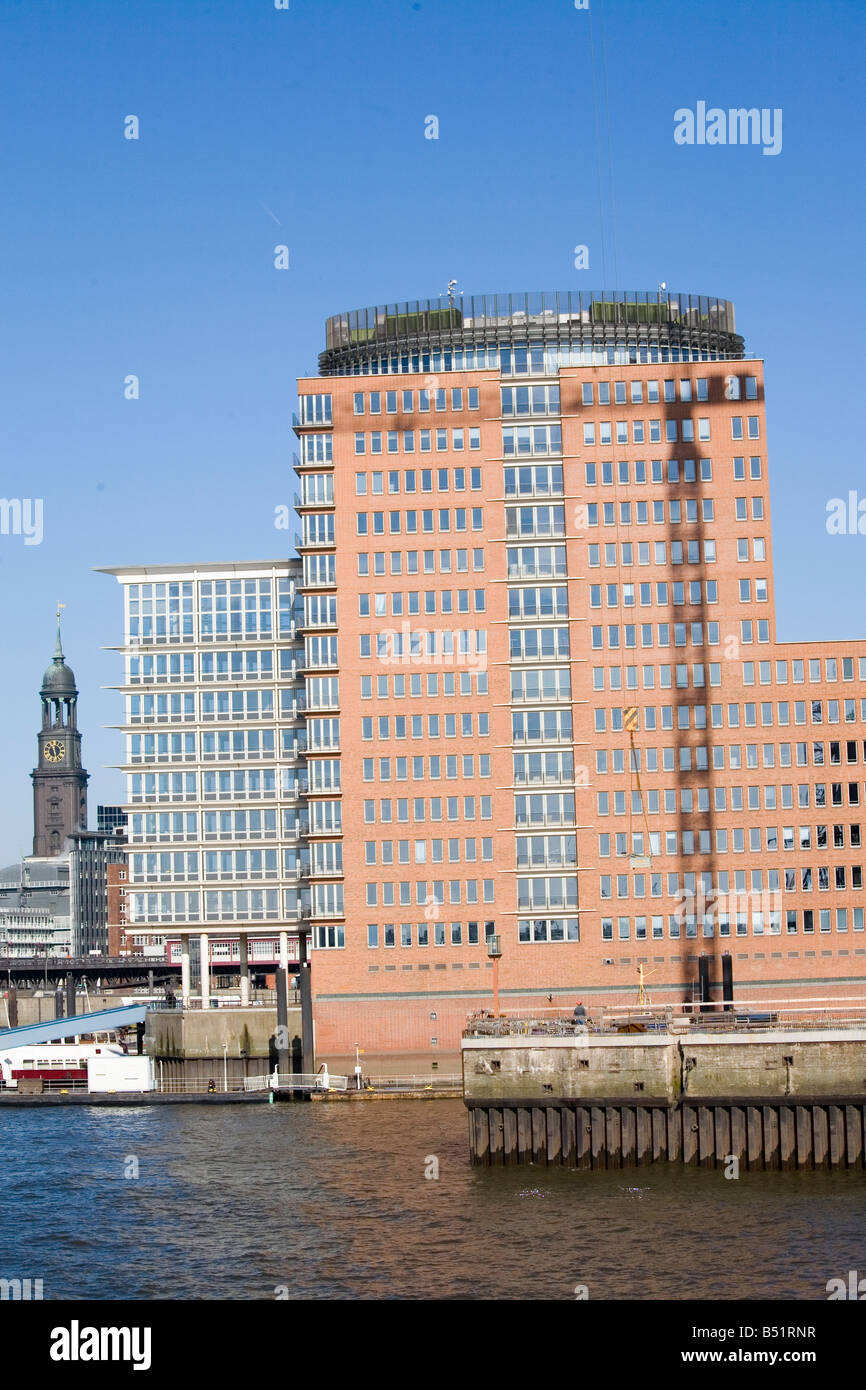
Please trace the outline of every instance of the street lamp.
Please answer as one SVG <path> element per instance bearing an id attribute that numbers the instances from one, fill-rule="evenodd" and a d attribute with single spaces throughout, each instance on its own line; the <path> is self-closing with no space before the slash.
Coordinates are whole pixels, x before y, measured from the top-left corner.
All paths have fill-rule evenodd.
<path id="1" fill-rule="evenodd" d="M 487 939 L 487 953 L 493 967 L 493 1011 L 494 1017 L 499 1017 L 499 961 L 502 954 L 500 935 L 494 934 Z"/>

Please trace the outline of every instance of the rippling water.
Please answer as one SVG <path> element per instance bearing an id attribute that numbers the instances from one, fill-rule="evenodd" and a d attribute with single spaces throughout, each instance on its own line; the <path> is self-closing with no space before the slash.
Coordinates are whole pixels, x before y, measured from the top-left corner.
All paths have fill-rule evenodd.
<path id="1" fill-rule="evenodd" d="M 286 1285 L 292 1298 L 389 1298 L 570 1299 L 582 1283 L 592 1299 L 826 1299 L 826 1281 L 866 1265 L 866 1173 L 748 1174 L 733 1182 L 718 1172 L 662 1166 L 620 1172 L 582 1173 L 536 1167 L 490 1170 L 469 1167 L 466 1113 L 458 1101 L 390 1101 L 377 1103 L 213 1107 L 195 1106 L 4 1111 L 0 1222 L 1 1276 L 43 1278 L 45 1298 L 262 1299 Z M 424 1178 L 433 1157 L 439 1161 L 439 1179 Z M 138 1179 L 123 1176 L 133 1157 L 138 1161 Z"/>

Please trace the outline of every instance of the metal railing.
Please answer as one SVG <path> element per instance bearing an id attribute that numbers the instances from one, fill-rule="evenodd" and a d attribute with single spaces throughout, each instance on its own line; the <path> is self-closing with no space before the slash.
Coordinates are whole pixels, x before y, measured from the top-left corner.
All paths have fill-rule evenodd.
<path id="1" fill-rule="evenodd" d="M 349 1087 L 349 1080 L 348 1076 L 320 1072 L 312 1074 L 294 1073 L 271 1073 L 245 1079 L 243 1085 L 244 1090 L 251 1092 L 270 1090 L 348 1091 Z"/>
<path id="2" fill-rule="evenodd" d="M 486 1012 L 470 1016 L 463 1032 L 463 1037 L 550 1036 L 584 1036 L 588 1034 L 610 1034 L 628 1031 L 664 1031 L 674 1033 L 708 1031 L 726 1031 L 758 1033 L 778 1030 L 866 1029 L 866 998 L 838 999 L 806 999 L 796 1003 L 787 1000 L 750 998 L 746 1000 L 714 1001 L 654 1005 L 650 1002 L 603 1006 L 593 1013 L 588 1009 L 585 1019 L 577 1019 L 554 1008 L 504 1014 L 494 1017 Z"/>
<path id="3" fill-rule="evenodd" d="M 453 1073 L 447 1074 L 431 1073 L 433 1074 L 416 1074 L 401 1076 L 362 1076 L 361 1091 L 413 1091 L 436 1090 L 461 1090 L 463 1082 L 462 1075 Z"/>
<path id="4" fill-rule="evenodd" d="M 228 1079 L 227 1084 L 223 1077 L 217 1078 L 174 1078 L 157 1080 L 154 1086 L 155 1091 L 162 1094 L 207 1094 L 233 1092 L 245 1092 L 247 1080 L 255 1080 L 259 1078 L 246 1078 Z"/>
<path id="5" fill-rule="evenodd" d="M 213 1012 L 229 1009 L 255 1007 L 276 1008 L 276 990 L 260 990 L 251 993 L 251 998 L 247 1004 L 242 1004 L 238 996 L 212 996 L 209 1010 Z M 201 1011 L 202 1007 L 200 998 L 194 997 L 185 1005 L 180 997 L 176 996 L 174 1001 L 156 1001 L 148 1004 L 148 1010 L 156 1012 L 170 1012 L 181 1011 L 185 1008 L 190 1011 Z M 290 1008 L 300 1006 L 300 990 L 290 989 L 287 992 L 287 1003 Z"/>

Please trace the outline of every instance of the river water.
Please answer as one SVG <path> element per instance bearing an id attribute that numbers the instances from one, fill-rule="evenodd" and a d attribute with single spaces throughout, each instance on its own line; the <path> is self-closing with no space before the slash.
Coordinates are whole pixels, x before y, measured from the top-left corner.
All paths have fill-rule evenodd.
<path id="1" fill-rule="evenodd" d="M 727 1181 L 721 1171 L 661 1166 L 618 1172 L 586 1173 L 534 1167 L 482 1170 L 469 1165 L 466 1114 L 461 1102 L 400 1100 L 374 1103 L 4 1110 L 0 1202 L 0 1277 L 42 1278 L 45 1298 L 142 1299 L 573 1299 L 582 1284 L 592 1300 L 753 1298 L 827 1300 L 826 1281 L 866 1267 L 866 1173 L 748 1173 Z"/>

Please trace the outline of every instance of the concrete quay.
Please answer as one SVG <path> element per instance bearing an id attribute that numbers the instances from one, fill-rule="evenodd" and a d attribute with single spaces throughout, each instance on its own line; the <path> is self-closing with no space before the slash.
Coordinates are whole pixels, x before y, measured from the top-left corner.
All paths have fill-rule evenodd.
<path id="1" fill-rule="evenodd" d="M 542 1163 L 581 1168 L 630 1167 L 664 1160 L 722 1167 L 733 1158 L 747 1168 L 863 1167 L 866 1154 L 866 1028 L 859 1026 L 725 1031 L 716 1025 L 684 1035 L 664 1028 L 637 1032 L 575 1032 L 566 1036 L 466 1036 L 463 1040 L 464 1102 L 469 1112 L 470 1157 L 474 1164 Z"/>

